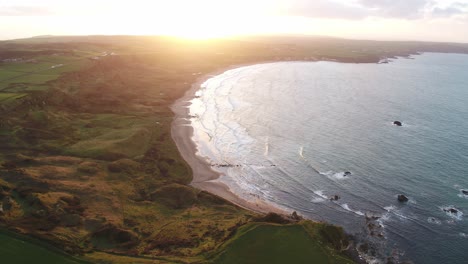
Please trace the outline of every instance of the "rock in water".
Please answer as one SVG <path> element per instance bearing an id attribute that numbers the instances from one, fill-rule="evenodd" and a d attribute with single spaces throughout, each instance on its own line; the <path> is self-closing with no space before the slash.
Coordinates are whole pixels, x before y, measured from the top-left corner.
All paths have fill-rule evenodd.
<path id="1" fill-rule="evenodd" d="M 443 210 L 446 212 L 453 214 L 457 214 L 459 211 L 456 209 L 452 207 L 450 208 L 444 208 Z"/>
<path id="2" fill-rule="evenodd" d="M 397 126 L 402 126 L 402 122 L 398 121 L 394 121 L 393 124 Z"/>
<path id="3" fill-rule="evenodd" d="M 399 195 L 398 196 L 398 201 L 401 202 L 407 202 L 409 200 L 405 195 L 401 194 Z"/>
<path id="4" fill-rule="evenodd" d="M 467 195 L 468 195 L 468 190 L 461 190 L 462 194 Z"/>

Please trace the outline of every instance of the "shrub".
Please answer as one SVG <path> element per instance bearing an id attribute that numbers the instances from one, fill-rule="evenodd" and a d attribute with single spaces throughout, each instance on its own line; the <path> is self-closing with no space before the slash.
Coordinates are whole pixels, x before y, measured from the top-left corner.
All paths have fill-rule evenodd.
<path id="1" fill-rule="evenodd" d="M 197 195 L 195 189 L 187 186 L 173 183 L 175 184 L 170 184 L 162 187 L 158 189 L 150 195 L 151 200 L 160 202 L 170 207 L 178 209 L 188 207 L 194 204 L 197 200 Z"/>
<path id="2" fill-rule="evenodd" d="M 117 173 L 124 172 L 131 173 L 135 171 L 139 168 L 140 164 L 140 163 L 137 162 L 130 159 L 119 159 L 119 160 L 112 162 L 108 164 L 108 170 L 111 172 Z"/>

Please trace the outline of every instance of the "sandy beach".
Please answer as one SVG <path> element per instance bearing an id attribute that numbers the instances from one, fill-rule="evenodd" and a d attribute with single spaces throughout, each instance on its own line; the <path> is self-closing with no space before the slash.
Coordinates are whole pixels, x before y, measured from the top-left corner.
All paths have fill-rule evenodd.
<path id="1" fill-rule="evenodd" d="M 197 147 L 195 143 L 192 139 L 193 133 L 193 129 L 190 123 L 189 110 L 190 102 L 194 97 L 196 92 L 205 81 L 213 77 L 231 69 L 242 67 L 248 65 L 236 65 L 213 72 L 200 77 L 185 94 L 182 98 L 180 98 L 173 104 L 171 108 L 175 115 L 171 130 L 172 137 L 176 144 L 179 151 L 184 159 L 190 166 L 192 170 L 193 176 L 191 185 L 198 189 L 206 191 L 221 197 L 243 208 L 261 213 L 273 212 L 283 214 L 289 214 L 292 212 L 287 212 L 268 203 L 259 199 L 251 200 L 247 200 L 238 196 L 230 190 L 228 186 L 216 180 L 224 176 L 213 170 L 208 162 L 200 156 L 196 155 Z"/>

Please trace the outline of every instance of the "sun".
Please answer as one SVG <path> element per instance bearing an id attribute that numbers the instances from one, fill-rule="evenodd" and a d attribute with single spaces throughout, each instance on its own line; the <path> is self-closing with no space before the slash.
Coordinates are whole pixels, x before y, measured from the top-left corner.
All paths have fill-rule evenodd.
<path id="1" fill-rule="evenodd" d="M 224 1 L 203 0 L 201 1 L 185 1 L 183 6 L 174 6 L 173 2 L 167 3 L 168 16 L 164 20 L 168 22 L 164 27 L 165 33 L 170 35 L 187 38 L 196 39 L 201 39 L 218 37 L 222 37 L 236 33 L 235 30 L 237 26 L 238 19 L 233 15 L 239 12 L 237 7 L 229 12 L 224 12 L 224 8 L 220 3 Z"/>
<path id="2" fill-rule="evenodd" d="M 232 35 L 242 34 L 251 29 L 252 20 L 258 20 L 259 8 L 245 0 L 234 1 L 220 0 L 200 0 L 196 1 L 178 0 L 165 1 L 161 0 L 145 1 L 134 0 L 137 4 L 130 6 L 121 6 L 114 18 L 119 25 L 120 29 L 124 29 L 130 34 L 160 34 L 192 39 L 204 39 L 231 36 Z"/>

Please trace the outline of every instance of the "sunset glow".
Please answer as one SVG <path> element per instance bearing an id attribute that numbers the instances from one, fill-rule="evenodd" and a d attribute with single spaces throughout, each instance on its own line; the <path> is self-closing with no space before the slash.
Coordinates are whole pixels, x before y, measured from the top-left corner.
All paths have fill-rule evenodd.
<path id="1" fill-rule="evenodd" d="M 156 32 L 160 34 L 199 39 L 204 38 L 221 37 L 241 33 L 247 23 L 251 22 L 253 9 L 244 12 L 244 6 L 239 4 L 229 6 L 223 5 L 225 1 L 204 0 L 202 1 L 148 1 L 142 6 L 134 7 L 130 13 L 128 21 L 128 33 L 132 34 L 136 34 Z M 126 6 L 121 6 L 122 10 L 113 10 L 118 14 L 124 14 Z M 238 15 L 244 13 L 244 18 L 240 21 Z"/>
<path id="2" fill-rule="evenodd" d="M 291 1 L 281 0 L 266 1 L 262 0 L 241 0 L 237 1 L 225 0 L 202 0 L 198 1 L 176 0 L 171 1 L 163 0 L 145 1 L 147 0 L 120 1 L 98 0 L 94 1 L 86 0 L 74 3 L 52 0 L 41 1 L 17 0 L 0 0 L 0 39 L 27 37 L 37 35 L 90 35 L 94 34 L 115 35 L 169 35 L 197 39 L 252 34 L 293 34 L 324 35 L 340 37 L 394 40 L 468 41 L 468 1 L 456 1 L 448 0 L 428 1 L 424 0 L 412 1 L 326 0 L 313 1 L 295 0 Z"/>

